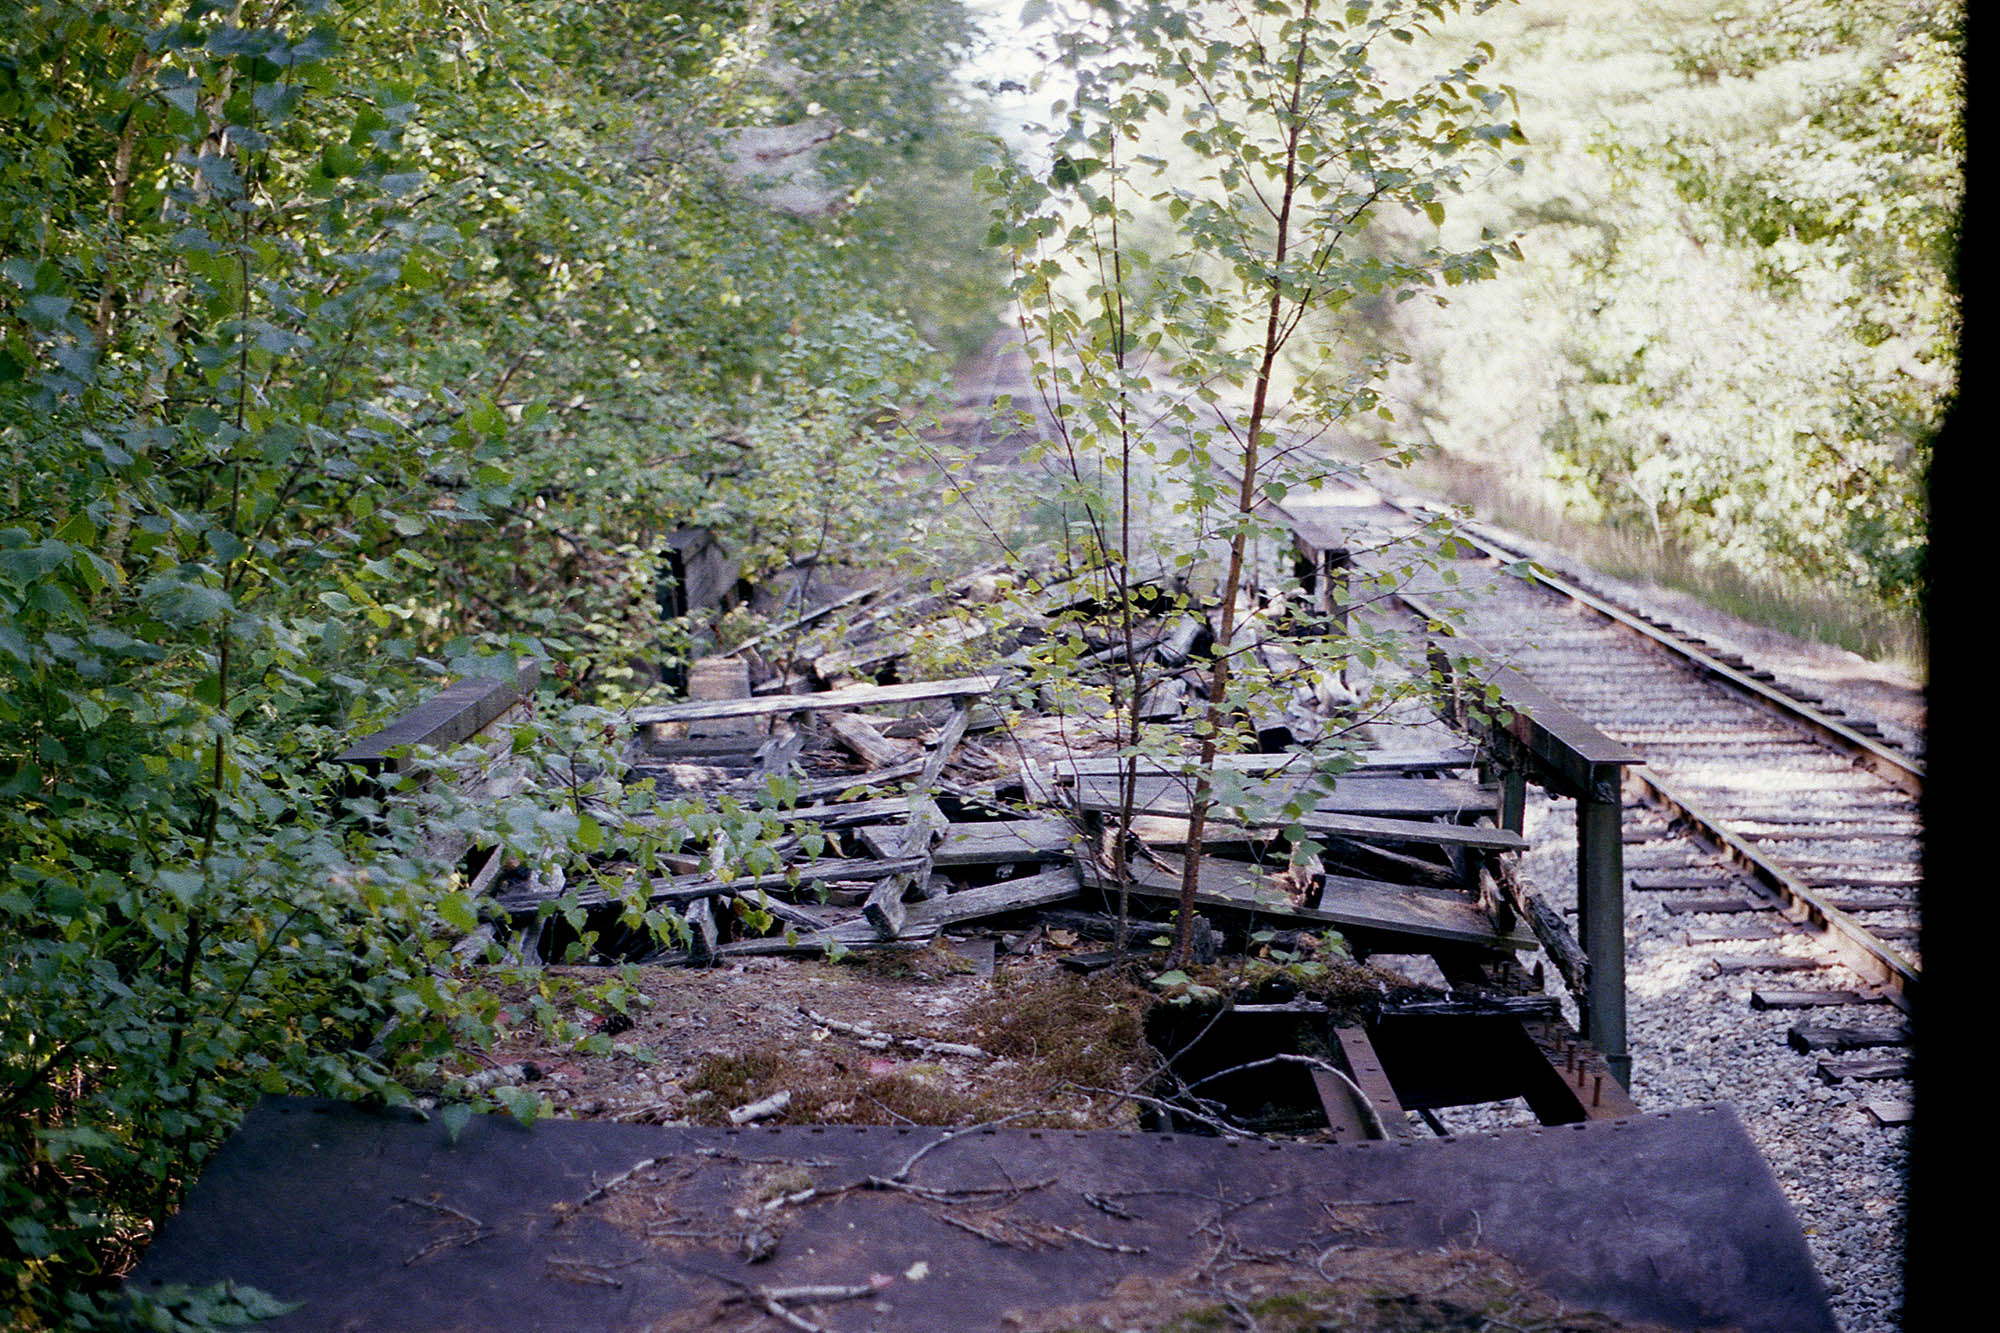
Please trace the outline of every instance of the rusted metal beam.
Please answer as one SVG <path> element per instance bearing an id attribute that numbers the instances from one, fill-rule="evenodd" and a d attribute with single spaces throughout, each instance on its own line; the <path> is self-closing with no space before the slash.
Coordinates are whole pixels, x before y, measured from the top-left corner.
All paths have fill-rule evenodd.
<path id="1" fill-rule="evenodd" d="M 1581 797 L 1577 802 L 1577 884 L 1582 947 L 1589 960 L 1587 1030 L 1590 1041 L 1603 1056 L 1620 1083 L 1629 1083 L 1631 1064 L 1626 1038 L 1624 928 L 1624 888 L 1621 829 L 1622 801 Z"/>

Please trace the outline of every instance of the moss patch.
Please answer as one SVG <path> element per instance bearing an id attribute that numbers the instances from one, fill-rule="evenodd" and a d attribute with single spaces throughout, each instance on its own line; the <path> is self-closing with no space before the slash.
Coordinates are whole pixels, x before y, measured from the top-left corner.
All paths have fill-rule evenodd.
<path id="1" fill-rule="evenodd" d="M 1225 1281 L 1190 1274 L 1170 1279 L 1134 1277 L 1120 1282 L 1105 1300 L 1043 1312 L 1009 1312 L 1009 1324 L 1028 1333 L 1081 1333 L 1104 1328 L 1143 1329 L 1150 1333 L 1205 1333 L 1209 1330 L 1255 1328 L 1267 1333 L 1440 1333 L 1510 1328 L 1520 1333 L 1656 1333 L 1660 1326 L 1572 1308 L 1547 1293 L 1506 1260 L 1484 1252 L 1364 1248 L 1343 1253 L 1325 1264 L 1327 1279 L 1272 1265 L 1239 1266 Z"/>

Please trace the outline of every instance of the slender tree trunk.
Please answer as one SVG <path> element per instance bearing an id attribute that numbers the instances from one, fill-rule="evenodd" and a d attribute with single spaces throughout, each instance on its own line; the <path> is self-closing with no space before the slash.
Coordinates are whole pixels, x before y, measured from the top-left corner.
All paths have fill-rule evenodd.
<path id="1" fill-rule="evenodd" d="M 1169 955 L 1169 966 L 1184 966 L 1189 959 L 1206 823 L 1213 801 L 1213 777 L 1222 729 L 1229 715 L 1226 696 L 1230 680 L 1236 601 L 1242 586 L 1249 525 L 1258 501 L 1261 439 L 1269 410 L 1269 394 L 1276 361 L 1285 341 L 1283 270 L 1288 256 L 1293 205 L 1297 189 L 1301 96 L 1314 5 L 1309 0 L 1303 12 L 1287 109 L 1286 153 L 1283 192 L 1276 223 L 1265 330 L 1251 408 L 1240 457 L 1240 480 L 1234 526 L 1226 568 L 1204 730 L 1199 751 L 1197 784 L 1191 800 L 1186 858 L 1184 864 L 1174 942 Z"/>

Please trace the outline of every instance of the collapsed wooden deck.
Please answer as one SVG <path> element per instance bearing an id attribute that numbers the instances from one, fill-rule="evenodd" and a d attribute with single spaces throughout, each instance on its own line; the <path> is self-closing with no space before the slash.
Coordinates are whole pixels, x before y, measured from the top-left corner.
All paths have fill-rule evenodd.
<path id="1" fill-rule="evenodd" d="M 779 830 L 776 866 L 745 873 L 701 855 L 667 856 L 673 874 L 619 873 L 616 847 L 592 855 L 599 874 L 574 885 L 525 877 L 470 849 L 465 879 L 484 898 L 485 932 L 517 961 L 637 961 L 656 966 L 707 966 L 747 957 L 904 949 L 1031 930 L 1039 922 L 1146 953 L 1180 899 L 1196 765 L 1171 751 L 1123 752 L 1102 710 L 1016 669 L 1022 653 L 996 617 L 978 617 L 993 670 L 933 680 L 856 679 L 855 670 L 895 671 L 913 640 L 909 612 L 937 615 L 953 643 L 972 638 L 951 615 L 960 587 L 878 606 L 842 598 L 852 619 L 799 670 L 773 671 L 753 644 L 691 664 L 685 700 L 636 708 L 626 714 L 625 782 L 650 782 L 659 801 L 754 805 Z M 1358 746 L 1335 698 L 1299 690 L 1285 716 L 1256 724 L 1263 752 L 1219 755 L 1221 803 L 1209 816 L 1195 899 L 1204 946 L 1247 955 L 1263 940 L 1335 932 L 1356 958 L 1429 959 L 1449 990 L 1449 1004 L 1422 1016 L 1393 1004 L 1336 1037 L 1345 1069 L 1318 1089 L 1329 1125 L 1405 1126 L 1408 1112 L 1521 1096 L 1549 1123 L 1626 1115 L 1618 943 L 1591 958 L 1560 916 L 1515 877 L 1521 784 L 1533 780 L 1611 806 L 1614 855 L 1618 751 L 1540 696 L 1485 732 L 1389 730 Z M 1144 655 L 1153 717 L 1186 734 L 1199 714 L 1206 621 L 1182 598 L 1159 597 L 1159 619 L 1092 651 L 1100 665 L 1123 653 Z M 435 700 L 350 752 L 353 762 L 379 768 L 398 739 L 463 739 L 506 722 L 514 681 L 453 690 L 461 719 Z M 1581 1001 L 1583 1035 L 1572 1030 L 1516 955 L 1539 947 Z M 635 904 L 671 914 L 674 938 L 627 927 Z M 1310 863 L 1291 865 L 1278 823 L 1318 848 Z M 1067 961 L 1079 970 L 1112 964 L 1118 948 L 1087 949 Z M 1401 1070 L 1404 1093 L 1381 1070 Z"/>
<path id="2" fill-rule="evenodd" d="M 1484 732 L 1392 738 L 1343 754 L 1332 782 L 1312 718 L 1293 716 L 1263 732 L 1273 752 L 1222 756 L 1231 799 L 1208 826 L 1196 901 L 1208 946 L 1234 954 L 1334 929 L 1358 958 L 1427 958 L 1446 982 L 1441 991 L 1382 995 L 1359 1013 L 1301 996 L 1188 1017 L 1222 1036 L 1178 1069 L 1186 1081 L 1282 1063 L 1325 1124 L 1307 1143 L 1245 1143 L 1217 1119 L 1154 1117 L 1155 1128 L 1222 1124 L 1222 1135 L 801 1126 L 756 1131 L 477 1120 L 464 1135 L 335 1106 L 271 1102 L 251 1120 L 134 1279 L 136 1289 L 226 1275 L 308 1303 L 285 1327 L 335 1327 L 390 1311 L 406 1327 L 529 1326 L 553 1303 L 567 1327 L 696 1326 L 746 1303 L 787 1327 L 939 1327 L 1056 1326 L 1120 1283 L 1188 1283 L 1202 1229 L 1140 1200 L 1209 1198 L 1270 1257 L 1318 1223 L 1326 1199 L 1371 1200 L 1352 1243 L 1329 1231 L 1317 1253 L 1454 1245 L 1516 1262 L 1557 1298 L 1672 1327 L 1830 1328 L 1797 1228 L 1740 1128 L 1725 1110 L 1640 1116 L 1622 1088 L 1618 946 L 1603 945 L 1605 861 L 1616 871 L 1618 749 L 1539 697 Z M 1179 894 L 1192 786 L 1188 764 L 1171 754 L 1120 755 L 1085 727 L 1052 718 L 1007 669 L 935 680 L 855 681 L 846 672 L 895 662 L 893 646 L 862 643 L 817 654 L 813 680 L 760 673 L 755 652 L 692 664 L 686 700 L 630 712 L 625 779 L 651 782 L 660 800 L 759 802 L 780 834 L 781 869 L 755 875 L 722 873 L 698 858 L 618 893 L 543 885 L 469 846 L 462 879 L 487 905 L 481 945 L 526 962 L 575 956 L 694 968 L 760 955 L 890 950 L 1060 932 L 1143 950 Z M 1595 957 L 1516 875 L 1521 785 L 1530 780 L 1594 804 L 1578 877 L 1597 889 Z M 400 746 L 479 740 L 532 704 L 528 678 L 457 686 L 346 755 L 364 774 L 395 770 Z M 1439 1109 L 1521 1099 L 1539 1122 L 1588 1132 L 1578 1140 L 1541 1131 L 1425 1142 Z M 743 1232 L 744 1170 L 810 1175 L 816 1185 L 776 1196 L 766 1232 Z M 672 1244 L 618 1223 L 620 1195 L 673 1192 Z M 1583 1004 L 1578 1028 L 1517 955 L 1536 946 Z M 635 896 L 681 922 L 673 942 L 616 928 Z M 1287 863 L 1270 810 L 1322 849 L 1306 871 Z M 1156 663 L 1188 662 L 1186 625 L 1141 640 Z M 688 1189 L 732 1205 L 715 1228 L 693 1227 Z M 1195 694 L 1168 673 L 1156 716 L 1172 719 Z M 1168 1021 L 1153 1044 L 1184 1057 L 1193 1044 Z M 1065 954 L 1078 971 L 1112 964 L 1109 948 Z M 959 1148 L 1001 1167 L 999 1194 Z M 1334 1276 L 1294 1255 L 1288 1281 Z M 1108 839 L 1129 827 L 1122 883 Z M 1241 1061 L 1310 1044 L 1321 1056 Z M 1063 1187 L 1032 1180 L 1045 1157 Z"/>

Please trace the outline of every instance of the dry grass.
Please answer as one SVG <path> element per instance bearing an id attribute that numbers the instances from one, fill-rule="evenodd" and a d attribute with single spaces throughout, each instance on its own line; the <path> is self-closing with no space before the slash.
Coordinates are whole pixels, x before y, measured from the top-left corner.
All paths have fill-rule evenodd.
<path id="1" fill-rule="evenodd" d="M 1478 518 L 1552 545 L 1606 575 L 1635 583 L 1653 583 L 1683 592 L 1729 615 L 1804 639 L 1840 647 L 1876 661 L 1899 665 L 1921 678 L 1927 670 L 1927 635 L 1922 619 L 1853 597 L 1760 577 L 1724 564 L 1702 561 L 1650 535 L 1582 521 L 1519 489 L 1514 481 L 1472 460 L 1441 454 L 1416 463 L 1402 479 L 1434 499 L 1470 506 Z"/>
<path id="2" fill-rule="evenodd" d="M 728 1110 L 785 1090 L 793 1095 L 783 1117 L 786 1123 L 969 1125 L 1034 1113 L 1011 1123 L 1066 1128 L 1131 1127 L 1135 1119 L 1131 1104 L 1084 1090 L 1132 1088 L 1149 1073 L 1156 1059 L 1145 1041 L 1143 1013 L 1151 998 L 1124 978 L 1102 976 L 1085 980 L 1044 969 L 1024 978 L 1001 972 L 992 995 L 973 1001 L 956 1017 L 948 1039 L 980 1046 L 996 1057 L 988 1062 L 953 1058 L 904 1060 L 896 1051 L 870 1051 L 837 1034 L 804 1046 L 771 1041 L 737 1053 L 706 1054 L 685 1084 L 690 1123 L 725 1125 Z"/>
<path id="3" fill-rule="evenodd" d="M 1010 1321 L 1026 1333 L 1075 1333 L 1106 1328 L 1145 1330 L 1149 1333 L 1203 1333 L 1207 1330 L 1255 1328 L 1266 1333 L 1428 1333 L 1452 1330 L 1513 1330 L 1517 1333 L 1651 1333 L 1659 1326 L 1566 1307 L 1503 1258 L 1479 1251 L 1361 1246 L 1327 1252 L 1324 1276 L 1307 1265 L 1250 1262 L 1232 1265 L 1226 1282 L 1208 1274 L 1126 1278 L 1103 1300 L 1035 1314 L 1019 1313 Z"/>

